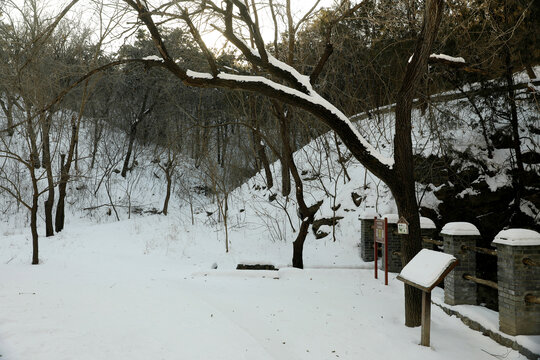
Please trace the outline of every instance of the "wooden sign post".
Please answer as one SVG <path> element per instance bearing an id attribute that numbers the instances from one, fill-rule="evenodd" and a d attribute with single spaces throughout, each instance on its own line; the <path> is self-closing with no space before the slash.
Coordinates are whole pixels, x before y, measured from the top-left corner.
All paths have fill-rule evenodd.
<path id="1" fill-rule="evenodd" d="M 384 260 L 385 281 L 385 285 L 388 285 L 388 231 L 387 218 L 383 219 L 377 219 L 375 216 L 374 221 L 374 253 L 375 279 L 379 278 L 378 277 L 378 272 L 377 268 L 378 262 L 378 248 L 377 243 L 383 244 L 385 253 Z"/>
<path id="2" fill-rule="evenodd" d="M 431 292 L 433 288 L 439 284 L 454 267 L 458 265 L 458 260 L 452 255 L 426 249 L 422 249 L 403 269 L 397 278 L 407 284 L 417 288 L 423 291 L 422 298 L 422 318 L 421 341 L 421 345 L 426 346 L 430 346 L 430 327 L 431 305 Z"/>

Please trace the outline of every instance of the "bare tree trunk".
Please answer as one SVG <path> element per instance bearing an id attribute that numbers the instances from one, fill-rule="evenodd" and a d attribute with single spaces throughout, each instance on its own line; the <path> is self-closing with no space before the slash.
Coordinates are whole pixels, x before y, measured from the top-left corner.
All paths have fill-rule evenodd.
<path id="1" fill-rule="evenodd" d="M 282 143 L 281 166 L 282 190 L 282 195 L 287 197 L 290 193 L 291 189 L 291 185 L 289 164 L 287 160 L 288 156 L 289 138 L 289 132 L 288 125 L 286 120 L 282 119 L 283 114 L 280 115 L 282 116 L 278 116 L 281 141 Z"/>
<path id="2" fill-rule="evenodd" d="M 103 129 L 103 125 L 98 121 L 100 120 L 95 120 L 94 123 L 94 133 L 92 147 L 91 160 L 90 169 L 93 169 L 95 165 L 95 161 L 98 149 L 99 142 L 102 134 Z"/>
<path id="3" fill-rule="evenodd" d="M 37 182 L 35 175 L 35 168 L 30 168 L 33 192 L 32 199 L 31 216 L 31 220 L 30 224 L 32 237 L 32 246 L 33 250 L 32 261 L 32 265 L 36 265 L 39 264 L 39 244 L 37 226 L 37 216 L 38 210 L 39 192 Z"/>
<path id="4" fill-rule="evenodd" d="M 53 209 L 55 193 L 54 187 L 54 183 L 51 160 L 50 141 L 50 130 L 52 119 L 52 112 L 47 114 L 43 114 L 41 118 L 42 140 L 42 147 L 43 155 L 42 162 L 46 172 L 47 182 L 48 196 L 44 204 L 45 219 L 46 237 L 52 236 L 54 235 L 53 220 Z"/>
<path id="5" fill-rule="evenodd" d="M 419 211 L 415 191 L 414 169 L 411 134 L 411 113 L 413 99 L 422 76 L 426 72 L 428 58 L 441 21 L 444 4 L 444 0 L 428 0 L 426 3 L 423 27 L 418 39 L 413 56 L 407 66 L 401 88 L 398 94 L 395 113 L 396 125 L 394 144 L 395 161 L 394 166 L 394 176 L 390 179 L 385 179 L 395 198 L 399 215 L 405 218 L 409 223 L 409 234 L 404 236 L 401 242 L 401 254 L 402 264 L 406 265 L 421 249 L 421 237 Z M 411 327 L 421 325 L 421 291 L 409 285 L 405 285 L 405 325 Z"/>
<path id="6" fill-rule="evenodd" d="M 167 171 L 166 175 L 167 183 L 166 190 L 166 194 L 163 207 L 162 213 L 165 215 L 167 215 L 168 211 L 168 205 L 170 200 L 172 181 L 172 177 Z"/>
<path id="7" fill-rule="evenodd" d="M 269 161 L 266 153 L 265 148 L 262 142 L 262 139 L 258 133 L 259 129 L 255 130 L 257 131 L 253 131 L 253 136 L 257 153 L 257 156 L 265 172 L 266 184 L 267 188 L 270 189 L 273 187 L 273 176 L 271 170 Z"/>
<path id="8" fill-rule="evenodd" d="M 167 182 L 166 189 L 166 194 L 163 207 L 162 213 L 167 216 L 168 211 L 168 207 L 170 199 L 172 186 L 173 171 L 175 164 L 174 162 L 176 161 L 175 157 L 171 157 L 171 151 L 169 148 L 168 153 L 168 160 L 166 165 L 162 167 L 162 169 L 165 174 Z"/>
<path id="9" fill-rule="evenodd" d="M 295 268 L 304 269 L 303 258 L 303 249 L 306 237 L 307 236 L 309 227 L 313 221 L 313 219 L 310 221 L 307 220 L 302 222 L 296 239 L 293 243 L 293 251 L 292 266 Z"/>
<path id="10" fill-rule="evenodd" d="M 510 118 L 511 128 L 512 128 L 513 148 L 515 153 L 517 172 L 512 178 L 514 192 L 513 213 L 510 219 L 510 224 L 515 219 L 515 215 L 520 212 L 521 200 L 523 189 L 523 180 L 524 168 L 521 149 L 521 143 L 519 133 L 519 122 L 517 114 L 517 108 L 515 98 L 514 84 L 510 50 L 505 45 L 505 76 L 507 84 L 507 91 L 511 114 Z"/>
<path id="11" fill-rule="evenodd" d="M 129 163 L 130 159 L 133 149 L 134 142 L 136 137 L 138 125 L 144 120 L 145 116 L 150 113 L 155 103 L 151 107 L 147 109 L 146 106 L 150 90 L 151 89 L 147 89 L 142 102 L 141 107 L 137 116 L 135 120 L 131 123 L 129 135 L 129 142 L 127 151 L 126 155 L 121 172 L 121 176 L 125 178 L 129 167 Z"/>
<path id="12" fill-rule="evenodd" d="M 260 123 L 258 119 L 256 105 L 256 100 L 255 95 L 250 94 L 249 97 L 250 102 L 249 104 L 251 121 L 255 130 L 252 130 L 253 140 L 256 154 L 256 158 L 259 160 L 263 167 L 265 172 L 266 182 L 267 188 L 270 189 L 273 187 L 273 176 L 271 171 L 269 162 L 260 133 Z"/>
<path id="13" fill-rule="evenodd" d="M 7 133 L 9 137 L 13 136 L 14 132 L 13 111 L 13 105 L 14 105 L 12 96 L 11 95 L 7 95 L 7 105 L 0 97 L 0 106 L 2 109 L 6 117 L 7 121 Z"/>
<path id="14" fill-rule="evenodd" d="M 298 213 L 302 221 L 299 232 L 296 239 L 293 243 L 293 256 L 292 261 L 293 267 L 303 268 L 303 248 L 309 227 L 313 223 L 315 214 L 323 203 L 321 201 L 310 207 L 307 206 L 304 198 L 303 183 L 293 158 L 293 154 L 288 137 L 289 136 L 282 138 L 283 144 L 283 148 L 282 163 L 286 164 L 295 182 L 295 193 L 298 209 Z M 290 120 L 290 111 L 285 116 L 284 108 L 276 101 L 272 101 L 274 109 L 274 113 L 278 119 L 280 124 L 285 125 L 282 127 L 287 128 L 287 124 Z"/>
<path id="15" fill-rule="evenodd" d="M 63 153 L 61 156 L 61 167 L 60 180 L 58 185 L 59 187 L 59 197 L 56 210 L 55 219 L 55 229 L 57 233 L 63 230 L 65 221 L 65 201 L 67 185 L 70 177 L 69 173 L 74 156 L 75 151 L 75 147 L 78 142 L 79 123 L 80 117 L 76 122 L 75 116 L 72 116 L 71 121 L 72 132 L 70 142 L 67 159 L 64 163 L 65 157 Z"/>
<path id="16" fill-rule="evenodd" d="M 27 112 L 26 131 L 27 129 L 28 136 L 30 143 L 30 160 L 34 169 L 38 169 L 41 167 L 38 150 L 37 145 L 36 136 L 33 125 L 31 111 L 28 107 Z"/>
<path id="17" fill-rule="evenodd" d="M 129 163 L 133 149 L 133 146 L 135 139 L 137 128 L 138 122 L 139 124 L 139 118 L 132 123 L 130 127 L 129 137 L 128 150 L 127 148 L 126 156 L 124 160 L 122 170 L 121 172 L 121 176 L 125 178 L 128 170 L 129 168 Z"/>

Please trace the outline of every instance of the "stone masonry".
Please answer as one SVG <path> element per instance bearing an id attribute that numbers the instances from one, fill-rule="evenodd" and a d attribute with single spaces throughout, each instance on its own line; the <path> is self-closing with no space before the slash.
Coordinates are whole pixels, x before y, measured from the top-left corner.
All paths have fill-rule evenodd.
<path id="1" fill-rule="evenodd" d="M 373 245 L 374 239 L 373 227 L 374 223 L 374 216 L 369 217 L 367 215 L 365 218 L 363 217 L 360 218 L 361 224 L 361 233 L 360 254 L 363 261 L 367 262 L 374 261 L 374 249 Z"/>
<path id="2" fill-rule="evenodd" d="M 500 330 L 511 335 L 540 335 L 540 304 L 532 303 L 525 301 L 526 295 L 540 297 L 540 234 L 531 230 L 517 229 L 502 230 L 496 237 L 493 244 L 497 246 L 498 259 L 497 263 L 498 269 L 498 275 L 499 323 Z M 524 263 L 523 259 L 529 259 L 533 262 L 529 265 Z"/>
<path id="3" fill-rule="evenodd" d="M 389 214 L 381 217 L 383 220 L 386 216 L 388 220 L 388 252 L 389 256 L 388 269 L 389 272 L 400 272 L 402 268 L 401 259 L 398 253 L 401 251 L 401 235 L 397 235 L 397 222 L 399 218 L 397 214 Z M 360 217 L 361 225 L 361 233 L 360 254 L 363 261 L 367 262 L 374 261 L 374 252 L 373 243 L 374 239 L 373 234 L 374 215 L 368 215 Z M 421 217 L 422 236 L 432 237 L 436 229 L 435 224 L 429 218 Z M 384 270 L 384 248 L 381 257 L 381 264 L 380 268 Z"/>
<path id="4" fill-rule="evenodd" d="M 388 272 L 399 273 L 402 268 L 402 264 L 401 257 L 399 254 L 401 250 L 401 240 L 402 236 L 398 234 L 397 225 L 397 220 L 389 215 L 385 215 L 383 218 L 388 217 Z M 385 252 L 383 247 L 381 259 L 381 264 L 380 269 L 384 269 L 385 257 Z"/>
<path id="5" fill-rule="evenodd" d="M 469 223 L 448 223 L 442 229 L 441 234 L 443 237 L 444 252 L 450 254 L 457 258 L 459 262 L 457 266 L 448 274 L 444 280 L 445 297 L 444 302 L 450 305 L 467 304 L 477 305 L 477 285 L 473 282 L 462 278 L 466 274 L 476 276 L 476 253 L 462 249 L 462 246 L 475 246 L 480 234 L 476 227 Z"/>

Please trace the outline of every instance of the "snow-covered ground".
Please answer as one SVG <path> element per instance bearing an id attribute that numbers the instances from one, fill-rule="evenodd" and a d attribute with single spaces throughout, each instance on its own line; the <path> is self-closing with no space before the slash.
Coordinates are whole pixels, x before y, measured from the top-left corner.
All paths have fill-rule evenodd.
<path id="1" fill-rule="evenodd" d="M 500 345 L 478 332 L 471 330 L 455 317 L 450 317 L 437 307 L 432 307 L 431 348 L 419 346 L 420 329 L 404 327 L 403 284 L 390 275 L 389 287 L 373 277 L 372 265 L 356 261 L 357 269 L 299 269 L 283 268 L 278 271 L 233 271 L 237 259 L 250 255 L 279 263 L 291 255 L 289 245 L 262 241 L 253 236 L 242 237 L 243 229 L 231 231 L 231 253 L 225 254 L 222 241 L 206 226 L 179 226 L 179 218 L 155 215 L 110 224 L 92 225 L 74 225 L 52 238 L 41 238 L 41 265 L 30 267 L 30 245 L 26 234 L 4 236 L 0 242 L 0 355 L 7 360 L 32 359 L 284 359 L 492 359 L 495 354 L 510 359 L 524 359 L 520 354 Z M 319 252 L 311 257 L 311 263 L 349 265 L 350 258 L 335 256 L 346 251 Z"/>
<path id="2" fill-rule="evenodd" d="M 294 197 L 280 196 L 279 162 L 272 165 L 275 187 L 268 191 L 261 173 L 228 194 L 227 228 L 223 221 L 215 194 L 206 196 L 193 190 L 210 186 L 209 178 L 186 158 L 179 164 L 168 216 L 138 213 L 162 207 L 165 186 L 164 177 L 152 160 L 163 155 L 155 149 L 138 147 L 138 165 L 125 179 L 112 169 L 120 167 L 124 135 L 108 128 L 94 168 L 90 169 L 89 159 L 80 159 L 79 174 L 68 187 L 66 230 L 47 239 L 43 235 L 43 218 L 38 219 L 40 235 L 40 265 L 31 267 L 31 246 L 28 213 L 7 196 L 0 196 L 0 207 L 5 210 L 0 221 L 0 355 L 2 360 L 39 359 L 384 359 L 392 357 L 402 359 L 523 359 L 523 355 L 500 345 L 434 306 L 432 310 L 431 348 L 420 347 L 420 329 L 404 327 L 403 284 L 391 276 L 389 287 L 373 277 L 373 263 L 363 263 L 359 255 L 360 216 L 396 213 L 396 208 L 387 187 L 367 172 L 330 134 L 313 141 L 294 155 L 303 179 L 307 205 L 324 201 L 315 219 L 341 217 L 336 226 L 322 225 L 317 231 L 329 234 L 319 240 L 310 230 L 304 248 L 305 271 L 291 269 L 292 244 L 299 226 Z M 457 149 L 471 148 L 472 154 L 480 154 L 482 141 L 461 122 L 472 112 L 457 101 L 448 106 L 460 114 L 445 130 Z M 373 141 L 384 156 L 392 156 L 392 119 L 391 115 L 358 122 L 360 133 Z M 415 109 L 414 150 L 425 155 L 439 152 L 438 143 L 424 137 L 430 122 Z M 492 190 L 509 182 L 506 172 L 511 150 L 496 150 L 489 164 Z M 491 328 L 496 327 L 496 314 L 481 307 L 465 307 L 467 314 Z M 439 202 L 433 193 L 435 186 L 417 187 L 421 205 L 436 210 Z M 273 264 L 281 270 L 260 272 L 234 270 L 239 263 Z M 90 128 L 83 128 L 80 153 L 90 153 Z M 29 176 L 15 163 L 11 172 L 19 174 L 23 190 Z M 524 341 L 531 349 L 540 349 L 540 337 L 527 337 Z M 21 147 L 25 144 L 16 134 L 9 145 Z M 225 252 L 225 228 L 228 233 L 230 253 Z M 340 155 L 346 159 L 346 170 L 337 162 Z"/>

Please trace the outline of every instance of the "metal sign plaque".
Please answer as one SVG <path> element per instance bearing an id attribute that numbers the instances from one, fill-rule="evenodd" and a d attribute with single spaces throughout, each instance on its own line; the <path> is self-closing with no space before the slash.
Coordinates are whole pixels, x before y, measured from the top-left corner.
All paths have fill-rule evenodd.
<path id="1" fill-rule="evenodd" d="M 383 219 L 375 219 L 374 222 L 374 236 L 375 242 L 384 244 L 385 242 L 385 220 Z"/>

